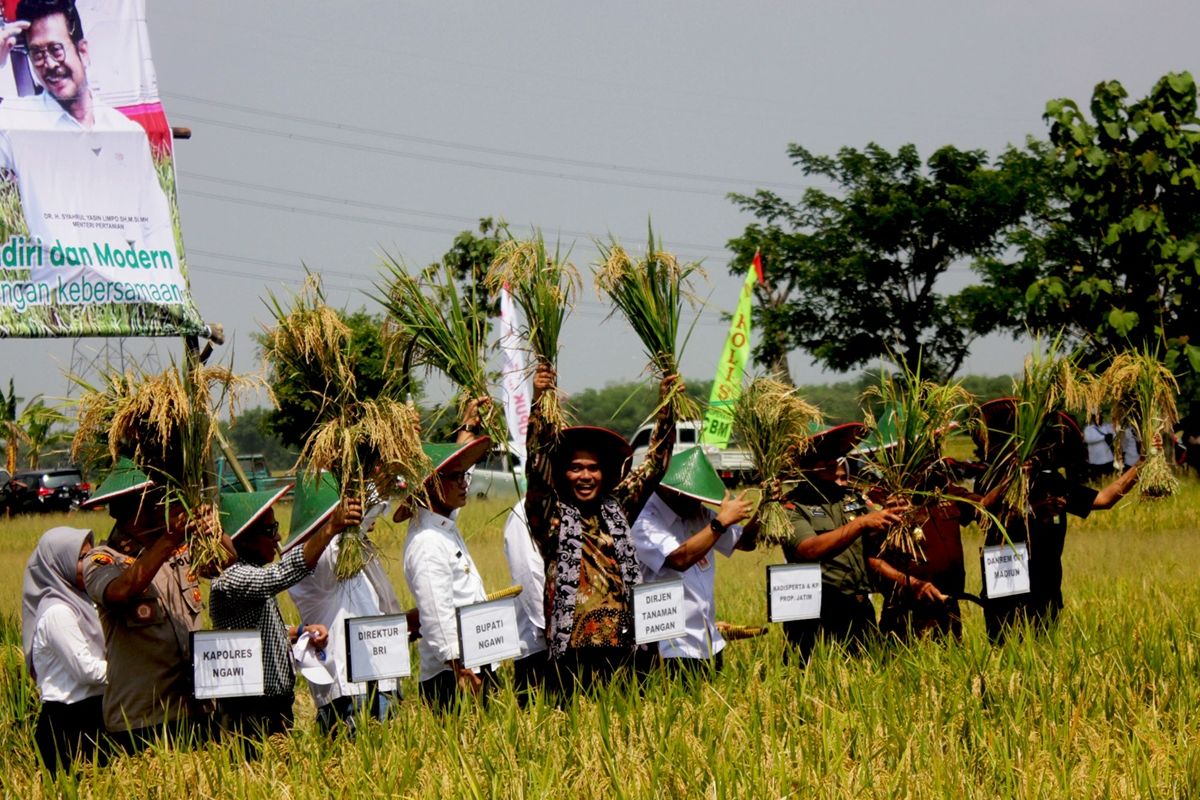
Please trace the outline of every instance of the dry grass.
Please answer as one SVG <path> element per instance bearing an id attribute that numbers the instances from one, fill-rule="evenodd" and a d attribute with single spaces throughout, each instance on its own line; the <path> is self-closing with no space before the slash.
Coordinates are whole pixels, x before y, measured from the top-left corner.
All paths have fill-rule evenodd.
<path id="1" fill-rule="evenodd" d="M 255 382 L 224 367 L 194 364 L 181 368 L 174 365 L 160 373 L 109 371 L 99 387 L 80 382 L 84 389 L 78 404 L 77 427 L 71 450 L 74 460 L 103 468 L 127 456 L 155 482 L 167 488 L 167 514 L 172 503 L 179 503 L 193 523 L 188 526 L 193 569 L 206 575 L 216 571 L 227 556 L 221 544 L 213 506 L 215 482 L 209 473 L 218 417 L 226 409 L 236 414 L 239 393 Z"/>
<path id="2" fill-rule="evenodd" d="M 355 377 L 356 367 L 351 355 L 349 328 L 326 302 L 317 276 L 310 276 L 303 288 L 286 303 L 272 296 L 269 305 L 276 322 L 265 334 L 264 356 L 275 376 L 309 387 L 317 409 L 299 457 L 310 477 L 328 469 L 334 476 L 343 496 L 354 497 L 367 504 L 372 484 L 387 487 L 400 478 L 410 487 L 420 487 L 431 466 L 421 447 L 419 410 L 403 397 L 407 376 L 393 364 L 385 373 L 390 377 L 376 397 L 361 397 Z M 344 535 L 335 572 L 341 580 L 354 576 L 375 556 L 364 534 L 360 531 Z"/>
<path id="3" fill-rule="evenodd" d="M 615 305 L 613 313 L 620 312 L 634 330 L 646 351 L 651 367 L 660 379 L 678 373 L 679 359 L 687 338 L 679 342 L 679 330 L 684 303 L 695 306 L 696 299 L 689 282 L 695 275 L 704 275 L 698 263 L 681 262 L 672 254 L 664 250 L 650 228 L 646 252 L 641 260 L 634 262 L 625 249 L 615 240 L 608 244 L 598 243 L 602 257 L 595 274 L 596 287 Z M 697 419 L 701 417 L 699 404 L 677 384 L 663 402 L 673 408 L 675 419 Z"/>
<path id="4" fill-rule="evenodd" d="M 782 544 L 791 538 L 792 528 L 781 502 L 785 494 L 784 484 L 793 483 L 800 479 L 795 469 L 795 458 L 804 452 L 813 429 L 822 421 L 821 411 L 798 396 L 795 388 L 770 378 L 761 377 L 754 380 L 744 389 L 733 411 L 734 430 L 743 446 L 751 452 L 760 479 L 763 499 L 756 513 L 759 520 L 759 541 L 766 545 Z"/>
<path id="5" fill-rule="evenodd" d="M 963 426 L 972 430 L 978 422 L 978 410 L 973 396 L 960 383 L 942 384 L 922 379 L 919 363 L 914 371 L 905 366 L 901 376 L 881 372 L 880 383 L 863 393 L 865 422 L 870 432 L 866 439 L 876 445 L 862 454 L 874 485 L 891 498 L 903 500 L 916 507 L 940 505 L 943 501 L 947 472 L 944 468 L 943 441 L 954 431 Z M 907 512 L 900 523 L 889 528 L 883 546 L 914 559 L 923 558 L 921 548 L 925 533 Z"/>
<path id="6" fill-rule="evenodd" d="M 1172 372 L 1149 350 L 1117 353 L 1100 379 L 1101 393 L 1095 405 L 1111 404 L 1114 424 L 1118 430 L 1130 427 L 1145 449 L 1146 459 L 1139 473 L 1138 488 L 1144 497 L 1165 497 L 1178 490 L 1178 481 L 1167 461 L 1161 444 L 1155 444 L 1155 436 L 1172 433 L 1178 420 L 1176 403 L 1178 385 Z"/>

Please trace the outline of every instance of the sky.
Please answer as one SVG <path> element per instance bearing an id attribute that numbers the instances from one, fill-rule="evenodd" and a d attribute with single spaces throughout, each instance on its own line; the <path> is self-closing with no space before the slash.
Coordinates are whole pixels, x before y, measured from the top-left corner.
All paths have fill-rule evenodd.
<path id="1" fill-rule="evenodd" d="M 1047 99 L 1069 96 L 1085 104 L 1096 82 L 1117 78 L 1138 98 L 1166 71 L 1193 70 L 1200 4 L 1193 2 L 836 2 L 464 3 L 264 1 L 234 4 L 147 0 L 149 31 L 162 101 L 173 124 L 191 127 L 195 135 L 175 148 L 181 211 L 194 298 L 205 319 L 223 324 L 229 340 L 217 353 L 243 371 L 261 368 L 251 336 L 268 318 L 263 299 L 296 288 L 306 267 L 322 274 L 332 302 L 349 308 L 368 307 L 383 252 L 418 268 L 438 259 L 458 232 L 489 216 L 505 219 L 517 235 L 536 227 L 573 248 L 573 260 L 586 271 L 595 257 L 593 242 L 613 235 L 635 248 L 644 242 L 647 220 L 680 257 L 701 260 L 709 278 L 696 288 L 707 300 L 683 357 L 687 378 L 711 379 L 741 279 L 728 273 L 726 243 L 752 220 L 725 197 L 765 185 L 792 199 L 811 183 L 785 157 L 789 142 L 822 154 L 875 142 L 892 149 L 912 141 L 925 156 L 944 143 L 994 152 L 1047 131 L 1041 115 Z M 559 384 L 569 391 L 642 377 L 645 360 L 633 332 L 588 289 L 565 327 Z M 105 340 L 0 341 L 19 396 L 64 396 L 72 360 L 96 355 Z M 977 342 L 962 372 L 995 375 L 1018 370 L 1027 345 L 997 335 Z M 153 365 L 181 352 L 177 339 L 119 342 L 129 363 Z M 837 380 L 797 352 L 790 361 L 797 382 Z M 958 271 L 946 288 L 970 278 Z"/>

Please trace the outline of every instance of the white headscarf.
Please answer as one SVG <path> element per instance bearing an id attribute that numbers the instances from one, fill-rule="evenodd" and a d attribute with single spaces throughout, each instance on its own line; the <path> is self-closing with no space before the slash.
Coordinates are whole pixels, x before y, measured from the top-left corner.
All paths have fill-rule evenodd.
<path id="1" fill-rule="evenodd" d="M 22 634 L 24 655 L 30 674 L 35 677 L 32 659 L 32 644 L 37 621 L 52 603 L 62 603 L 72 609 L 78 618 L 80 629 L 86 638 L 99 644 L 102 651 L 104 638 L 99 617 L 91 600 L 75 583 L 80 552 L 84 541 L 93 534 L 90 530 L 56 526 L 44 533 L 28 561 L 24 576 L 22 596 Z"/>

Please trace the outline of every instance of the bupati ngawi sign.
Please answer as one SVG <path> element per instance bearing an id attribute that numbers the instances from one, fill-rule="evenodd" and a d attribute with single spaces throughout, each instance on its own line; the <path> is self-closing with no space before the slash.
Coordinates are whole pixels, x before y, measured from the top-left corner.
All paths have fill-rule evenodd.
<path id="1" fill-rule="evenodd" d="M 144 0 L 3 0 L 3 27 L 0 31 L 0 336 L 168 335 L 202 333 L 203 325 L 188 292 L 187 269 L 180 235 L 170 130 L 160 104 L 144 18 Z"/>

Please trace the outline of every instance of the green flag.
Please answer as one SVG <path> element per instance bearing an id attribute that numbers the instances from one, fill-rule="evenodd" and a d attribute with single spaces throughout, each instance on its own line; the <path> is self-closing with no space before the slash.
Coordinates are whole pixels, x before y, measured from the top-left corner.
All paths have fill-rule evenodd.
<path id="1" fill-rule="evenodd" d="M 733 316 L 728 337 L 723 349 L 711 392 L 699 443 L 723 448 L 727 446 L 732 430 L 732 408 L 740 396 L 743 372 L 750 353 L 751 317 L 754 283 L 763 281 L 761 254 L 756 252 L 740 293 L 737 309 Z"/>

